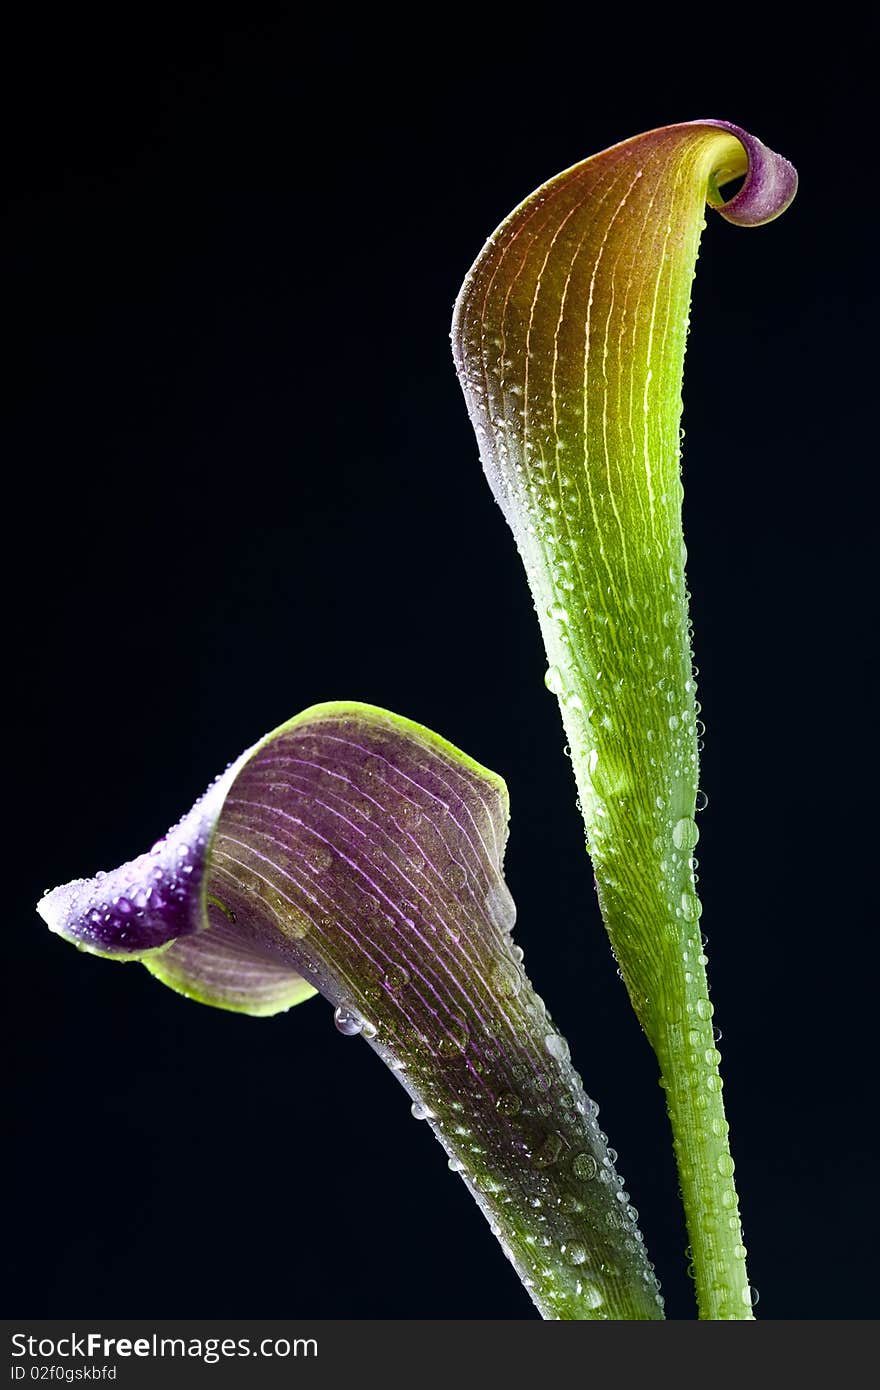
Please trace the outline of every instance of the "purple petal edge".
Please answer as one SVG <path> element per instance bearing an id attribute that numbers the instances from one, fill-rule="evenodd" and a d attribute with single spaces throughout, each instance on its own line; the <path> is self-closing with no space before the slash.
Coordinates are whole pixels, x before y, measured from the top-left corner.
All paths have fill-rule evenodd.
<path id="1" fill-rule="evenodd" d="M 735 195 L 721 205 L 712 204 L 713 209 L 730 222 L 742 226 L 758 226 L 773 220 L 784 212 L 794 199 L 798 185 L 798 175 L 792 164 L 739 126 L 723 120 L 708 119 L 689 123 L 693 125 L 713 126 L 727 131 L 739 140 L 746 152 L 748 163 L 748 170 L 743 185 Z"/>
<path id="2" fill-rule="evenodd" d="M 222 774 L 184 817 L 146 853 L 109 872 L 100 872 L 91 879 L 76 879 L 45 894 L 36 909 L 52 931 L 88 951 L 124 959 L 137 959 L 199 929 L 202 921 L 202 893 L 209 846 L 220 809 L 240 767 L 241 758 Z"/>

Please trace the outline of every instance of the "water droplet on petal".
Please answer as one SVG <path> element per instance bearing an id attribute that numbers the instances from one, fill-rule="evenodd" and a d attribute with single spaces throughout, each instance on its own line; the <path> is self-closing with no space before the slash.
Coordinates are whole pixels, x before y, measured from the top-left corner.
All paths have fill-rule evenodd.
<path id="1" fill-rule="evenodd" d="M 449 860 L 441 872 L 441 876 L 448 887 L 454 892 L 458 892 L 464 889 L 467 883 L 467 872 L 461 864 L 454 860 Z"/>
<path id="2" fill-rule="evenodd" d="M 496 1108 L 500 1114 L 509 1117 L 516 1115 L 522 1109 L 522 1103 L 519 1097 L 515 1094 L 511 1092 L 507 1092 L 500 1095 L 496 1102 Z"/>
<path id="3" fill-rule="evenodd" d="M 699 838 L 699 829 L 693 820 L 689 817 L 683 817 L 676 824 L 672 833 L 673 843 L 677 849 L 690 849 L 695 846 Z"/>
<path id="4" fill-rule="evenodd" d="M 410 976 L 406 969 L 401 966 L 390 964 L 385 970 L 383 980 L 383 984 L 388 991 L 395 993 L 404 988 L 409 982 Z"/>
<path id="5" fill-rule="evenodd" d="M 548 1167 L 555 1163 L 559 1157 L 562 1147 L 562 1139 L 557 1133 L 549 1133 L 543 1140 L 534 1153 L 533 1159 L 535 1167 L 542 1168 Z"/>
<path id="6" fill-rule="evenodd" d="M 567 1042 L 560 1034 L 552 1033 L 545 1036 L 544 1042 L 547 1052 L 558 1061 L 564 1062 L 570 1057 L 570 1050 Z"/>
<path id="7" fill-rule="evenodd" d="M 334 1011 L 334 1023 L 339 1032 L 346 1036 L 353 1036 L 362 1032 L 363 1028 L 363 1021 L 358 1014 L 346 1007 L 339 1005 Z"/>
<path id="8" fill-rule="evenodd" d="M 584 1181 L 589 1181 L 595 1178 L 598 1170 L 597 1161 L 591 1153 L 581 1152 L 575 1156 L 572 1166 L 575 1176 Z"/>
<path id="9" fill-rule="evenodd" d="M 522 977 L 512 962 L 500 961 L 493 966 L 491 973 L 491 981 L 494 987 L 502 998 L 512 998 L 518 995 L 522 987 Z"/>
<path id="10" fill-rule="evenodd" d="M 492 924 L 499 930 L 505 933 L 511 932 L 516 921 L 516 907 L 512 897 L 505 884 L 499 883 L 490 888 L 485 898 L 485 910 Z"/>

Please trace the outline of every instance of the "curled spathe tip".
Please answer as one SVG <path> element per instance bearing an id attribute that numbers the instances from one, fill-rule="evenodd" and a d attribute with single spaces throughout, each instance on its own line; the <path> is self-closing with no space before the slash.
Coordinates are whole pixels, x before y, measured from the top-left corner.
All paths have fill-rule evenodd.
<path id="1" fill-rule="evenodd" d="M 792 164 L 742 128 L 730 122 L 709 119 L 690 123 L 694 125 L 713 126 L 731 133 L 742 144 L 749 165 L 742 186 L 729 200 L 719 202 L 710 197 L 710 205 L 723 217 L 735 225 L 746 226 L 764 225 L 780 216 L 792 202 L 798 189 L 798 175 Z"/>

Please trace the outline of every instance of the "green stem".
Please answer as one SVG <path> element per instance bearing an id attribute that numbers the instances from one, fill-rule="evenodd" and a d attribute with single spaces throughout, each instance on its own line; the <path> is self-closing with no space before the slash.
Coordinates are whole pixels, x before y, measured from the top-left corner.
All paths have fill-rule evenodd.
<path id="1" fill-rule="evenodd" d="M 692 1255 L 692 1265 L 700 1320 L 753 1320 L 753 1314 L 738 1205 L 719 1070 L 720 1054 L 714 1042 L 704 956 L 689 962 L 677 1006 L 667 1007 L 666 1015 L 651 1039 L 661 1066 L 661 1085 L 665 1090 Z"/>
<path id="2" fill-rule="evenodd" d="M 497 992 L 471 1011 L 465 1004 L 461 1014 L 462 1038 L 467 1034 L 468 1047 L 425 1050 L 418 1034 L 395 1028 L 393 1002 L 376 991 L 348 997 L 376 1028 L 364 1031 L 371 1045 L 392 1069 L 415 1101 L 414 1114 L 427 1120 L 448 1154 L 451 1168 L 463 1178 L 543 1318 L 558 1320 L 654 1320 L 662 1318 L 662 1300 L 636 1224 L 636 1215 L 596 1118 L 598 1107 L 587 1098 L 565 1043 L 521 969 L 509 937 L 494 942 L 496 956 L 477 963 L 476 972 L 494 980 Z M 425 1032 L 436 1024 L 427 1011 L 422 1022 Z"/>
<path id="3" fill-rule="evenodd" d="M 718 1066 L 720 1058 L 713 1035 L 695 875 L 697 754 L 695 687 L 685 620 L 677 632 L 678 662 L 667 661 L 668 681 L 656 689 L 636 670 L 617 698 L 603 707 L 582 682 L 581 708 L 592 698 L 594 720 L 588 725 L 580 708 L 563 698 L 562 712 L 585 818 L 602 913 L 633 1007 L 658 1057 L 667 1099 L 691 1248 L 700 1319 L 753 1318 Z M 610 644 L 601 653 L 602 667 L 614 679 L 623 666 Z M 670 729 L 666 691 L 674 690 L 677 717 Z M 686 613 L 683 581 L 680 594 L 681 612 Z M 550 634 L 547 648 L 555 655 Z"/>

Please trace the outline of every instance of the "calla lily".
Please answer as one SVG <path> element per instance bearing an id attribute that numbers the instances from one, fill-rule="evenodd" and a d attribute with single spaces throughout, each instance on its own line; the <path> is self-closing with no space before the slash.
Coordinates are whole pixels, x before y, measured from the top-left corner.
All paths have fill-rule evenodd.
<path id="1" fill-rule="evenodd" d="M 632 1208 L 564 1041 L 522 969 L 522 953 L 512 942 L 515 908 L 502 874 L 509 802 L 503 781 L 424 728 L 367 705 L 329 704 L 307 710 L 245 752 L 161 842 L 122 868 L 53 890 L 38 907 L 49 928 L 83 949 L 123 961 L 140 961 L 163 983 L 201 1002 L 254 1015 L 276 1014 L 319 991 L 333 1005 L 338 1029 L 365 1038 L 408 1091 L 415 1115 L 428 1121 L 486 1216 L 539 1310 L 549 1318 L 659 1318 L 663 1307 Z"/>
<path id="2" fill-rule="evenodd" d="M 798 180 L 791 165 L 736 125 L 709 119 L 663 127 L 621 143 L 557 175 L 518 206 L 489 239 L 463 284 L 453 322 L 453 353 L 488 481 L 514 535 L 527 573 L 547 652 L 546 684 L 559 700 L 605 924 L 635 1010 L 659 1057 L 675 1138 L 701 1311 L 705 1317 L 752 1317 L 708 993 L 694 872 L 700 726 L 689 628 L 681 512 L 680 449 L 681 389 L 691 286 L 707 200 L 726 220 L 747 227 L 777 218 L 794 197 Z M 726 203 L 720 189 L 738 176 L 745 182 Z"/>

